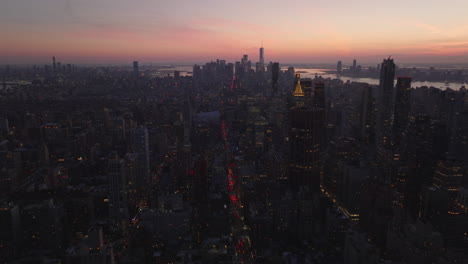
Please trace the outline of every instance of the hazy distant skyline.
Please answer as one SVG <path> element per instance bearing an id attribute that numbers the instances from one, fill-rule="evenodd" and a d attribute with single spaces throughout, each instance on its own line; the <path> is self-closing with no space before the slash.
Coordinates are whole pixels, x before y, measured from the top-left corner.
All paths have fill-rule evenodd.
<path id="1" fill-rule="evenodd" d="M 232 61 L 239 60 L 244 53 L 254 62 L 258 61 L 258 50 L 262 40 L 265 48 L 265 60 L 293 63 L 331 63 L 341 60 L 345 62 L 354 58 L 363 63 L 379 62 L 390 54 L 400 63 L 460 63 L 468 61 L 468 0 L 452 0 L 433 2 L 418 0 L 406 1 L 398 0 L 381 2 L 366 0 L 345 1 L 331 0 L 300 0 L 292 2 L 275 0 L 237 1 L 204 0 L 196 1 L 173 0 L 169 1 L 149 0 L 132 1 L 118 0 L 1 0 L 0 5 L 0 64 L 48 63 L 53 55 L 68 63 L 123 63 L 131 61 L 171 63 L 190 63 L 207 61 L 218 58 Z"/>

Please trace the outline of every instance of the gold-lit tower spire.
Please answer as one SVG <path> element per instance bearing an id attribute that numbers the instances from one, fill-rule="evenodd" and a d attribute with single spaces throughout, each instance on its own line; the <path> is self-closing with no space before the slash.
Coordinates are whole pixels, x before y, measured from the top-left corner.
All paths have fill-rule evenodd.
<path id="1" fill-rule="evenodd" d="M 293 96 L 299 97 L 303 97 L 304 95 L 300 81 L 300 73 L 296 73 L 295 77 L 296 77 L 297 82 L 295 87 L 295 91 L 293 92 Z"/>

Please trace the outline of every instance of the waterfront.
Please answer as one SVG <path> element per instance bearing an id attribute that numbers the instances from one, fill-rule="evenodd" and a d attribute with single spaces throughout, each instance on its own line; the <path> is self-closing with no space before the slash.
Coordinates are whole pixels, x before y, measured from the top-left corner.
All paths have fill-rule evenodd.
<path id="1" fill-rule="evenodd" d="M 379 79 L 369 78 L 357 78 L 342 76 L 338 76 L 334 73 L 332 73 L 333 69 L 315 68 L 295 67 L 295 71 L 301 73 L 301 78 L 314 78 L 316 75 L 325 78 L 340 79 L 345 82 L 349 81 L 352 82 L 358 82 L 367 83 L 371 85 L 379 85 Z M 412 87 L 420 87 L 425 86 L 430 87 L 434 87 L 445 90 L 446 88 L 450 88 L 454 90 L 459 90 L 463 86 L 468 86 L 468 83 L 456 83 L 434 82 L 430 82 L 412 81 Z M 185 66 L 177 66 L 169 67 L 159 70 L 163 73 L 172 75 L 174 70 L 177 70 L 181 72 L 181 76 L 191 76 L 192 74 L 193 66 L 183 65 Z M 289 66 L 282 66 L 280 70 L 287 70 Z"/>

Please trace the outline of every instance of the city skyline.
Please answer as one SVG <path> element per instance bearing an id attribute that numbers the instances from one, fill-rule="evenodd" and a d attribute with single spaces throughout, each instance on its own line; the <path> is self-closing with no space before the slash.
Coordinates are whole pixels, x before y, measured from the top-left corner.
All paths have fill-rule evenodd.
<path id="1" fill-rule="evenodd" d="M 434 3 L 421 7 L 422 1 L 382 3 L 377 5 L 366 0 L 349 3 L 295 1 L 288 5 L 279 1 L 263 1 L 253 4 L 246 1 L 229 2 L 208 0 L 201 3 L 186 3 L 182 1 L 163 2 L 159 1 L 142 1 L 137 4 L 129 1 L 74 1 L 44 0 L 39 3 L 34 1 L 7 1 L 0 3 L 0 32 L 4 38 L 0 46 L 0 60 L 5 64 L 47 63 L 54 56 L 77 63 L 124 63 L 130 61 L 169 63 L 195 63 L 218 58 L 237 61 L 240 54 L 249 54 L 252 58 L 256 57 L 262 41 L 265 48 L 265 62 L 280 61 L 291 63 L 333 63 L 339 60 L 346 62 L 356 58 L 362 63 L 376 63 L 390 54 L 402 63 L 459 63 L 468 60 L 468 19 L 462 14 L 468 7 L 468 3 L 454 0 L 443 3 Z"/>
<path id="2" fill-rule="evenodd" d="M 138 58 L 126 61 L 124 67 L 78 65 L 59 54 L 50 55 L 48 63 L 24 66 L 0 65 L 0 237 L 0 263 L 74 264 L 183 263 L 191 264 L 310 263 L 355 264 L 468 263 L 468 69 L 435 67 L 398 67 L 399 58 L 387 57 L 372 66 L 364 67 L 360 57 L 337 61 L 334 69 L 286 66 L 277 62 L 268 63 L 261 47 L 256 55 L 237 53 L 238 61 L 219 59 L 184 67 L 149 67 Z"/>

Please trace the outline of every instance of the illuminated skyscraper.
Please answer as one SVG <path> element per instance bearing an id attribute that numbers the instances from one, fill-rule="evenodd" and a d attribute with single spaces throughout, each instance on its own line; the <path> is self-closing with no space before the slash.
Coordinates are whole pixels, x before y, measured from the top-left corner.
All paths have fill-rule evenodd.
<path id="1" fill-rule="evenodd" d="M 293 93 L 293 96 L 298 97 L 304 97 L 304 92 L 303 92 L 300 80 L 300 73 L 296 73 L 295 78 L 295 89 Z"/>
<path id="2" fill-rule="evenodd" d="M 304 104 L 304 92 L 301 85 L 300 74 L 296 73 L 294 96 L 299 99 L 296 106 L 290 109 L 290 128 L 289 132 L 290 154 L 290 164 L 289 181 L 293 187 L 306 187 L 311 191 L 311 195 L 319 193 L 320 179 L 320 160 L 321 138 L 323 131 L 323 108 L 309 106 Z"/>

